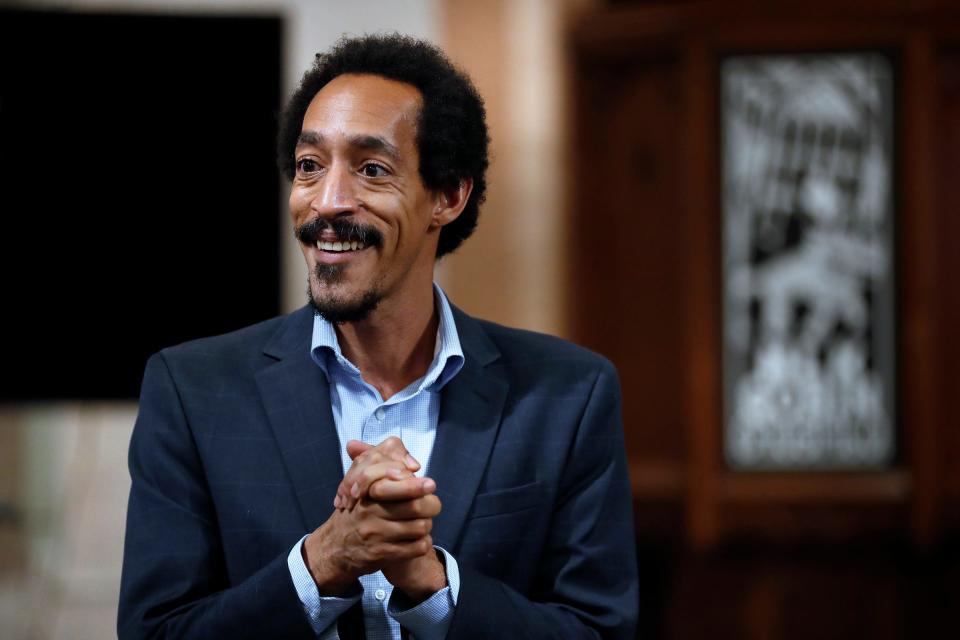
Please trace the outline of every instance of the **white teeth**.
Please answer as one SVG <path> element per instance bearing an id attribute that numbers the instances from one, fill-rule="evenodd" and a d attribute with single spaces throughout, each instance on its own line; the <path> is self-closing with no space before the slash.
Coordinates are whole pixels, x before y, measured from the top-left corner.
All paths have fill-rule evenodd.
<path id="1" fill-rule="evenodd" d="M 330 242 L 318 240 L 315 245 L 319 250 L 332 252 L 355 251 L 364 248 L 364 245 L 357 241 L 347 242 Z"/>

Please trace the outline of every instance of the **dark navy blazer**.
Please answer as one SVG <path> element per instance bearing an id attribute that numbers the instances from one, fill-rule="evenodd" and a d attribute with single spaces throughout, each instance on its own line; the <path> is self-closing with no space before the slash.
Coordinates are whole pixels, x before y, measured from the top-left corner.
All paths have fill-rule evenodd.
<path id="1" fill-rule="evenodd" d="M 120 638 L 314 638 L 289 574 L 286 557 L 296 540 L 328 519 L 342 471 L 326 378 L 309 356 L 313 311 L 308 308 L 229 334 L 162 350 L 148 361 L 129 456 L 131 480 L 118 624 Z M 441 411 L 428 475 L 436 480 L 443 511 L 434 521 L 433 542 L 451 552 L 458 561 L 462 586 L 448 638 L 632 638 L 638 603 L 631 502 L 621 426 L 619 385 L 614 367 L 602 357 L 558 339 L 477 320 L 453 309 L 466 364 L 442 391 Z"/>

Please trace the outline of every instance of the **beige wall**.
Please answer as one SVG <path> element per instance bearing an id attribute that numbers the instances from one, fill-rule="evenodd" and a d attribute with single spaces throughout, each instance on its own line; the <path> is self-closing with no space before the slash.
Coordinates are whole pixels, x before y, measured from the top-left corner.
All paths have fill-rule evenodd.
<path id="1" fill-rule="evenodd" d="M 442 5 L 440 43 L 450 56 L 473 78 L 486 102 L 492 145 L 489 194 L 475 236 L 439 267 L 439 279 L 454 300 L 467 311 L 506 324 L 562 335 L 567 331 L 564 309 L 566 304 L 565 255 L 569 230 L 567 204 L 567 133 L 565 27 L 584 7 L 593 4 L 588 0 L 446 0 Z"/>
<path id="2" fill-rule="evenodd" d="M 68 638 L 106 638 L 114 636 L 127 494 L 130 486 L 126 468 L 126 451 L 136 410 L 135 403 L 49 403 L 0 408 L 0 438 L 5 448 L 2 457 L 6 463 L 15 458 L 16 478 L 1 477 L 0 494 L 18 507 L 19 522 L 15 531 L 5 530 L 4 545 L 11 544 L 20 554 L 13 563 L 0 566 L 0 637 L 6 640 Z"/>

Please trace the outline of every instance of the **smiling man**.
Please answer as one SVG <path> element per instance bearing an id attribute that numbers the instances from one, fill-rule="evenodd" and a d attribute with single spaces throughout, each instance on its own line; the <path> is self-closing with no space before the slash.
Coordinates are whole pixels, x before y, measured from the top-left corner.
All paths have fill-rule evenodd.
<path id="1" fill-rule="evenodd" d="M 290 213 L 308 268 L 309 304 L 299 311 L 237 332 L 163 350 L 148 361 L 130 453 L 131 487 L 118 625 L 119 637 L 234 638 L 631 638 L 638 604 L 629 488 L 621 433 L 617 377 L 607 360 L 563 341 L 474 319 L 455 309 L 432 279 L 436 260 L 457 248 L 473 232 L 484 193 L 488 142 L 482 101 L 469 80 L 432 45 L 396 35 L 345 39 L 317 60 L 287 105 L 279 138 L 279 166 L 291 180 Z"/>

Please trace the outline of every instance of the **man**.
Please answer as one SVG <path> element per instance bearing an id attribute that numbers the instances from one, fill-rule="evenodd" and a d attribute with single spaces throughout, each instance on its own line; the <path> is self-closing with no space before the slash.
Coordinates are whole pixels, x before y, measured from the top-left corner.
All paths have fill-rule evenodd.
<path id="1" fill-rule="evenodd" d="M 284 113 L 279 146 L 280 165 L 291 179 L 290 211 L 309 271 L 310 304 L 299 311 L 234 333 L 163 350 L 148 361 L 129 458 L 132 481 L 118 624 L 119 636 L 195 638 L 473 638 L 632 637 L 637 597 L 630 500 L 620 424 L 618 378 L 607 360 L 560 340 L 472 319 L 452 306 L 431 280 L 436 259 L 456 248 L 473 231 L 485 188 L 487 136 L 482 103 L 471 83 L 434 47 L 398 35 L 343 40 L 308 71 Z"/>

